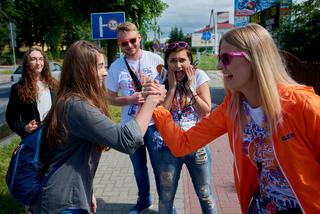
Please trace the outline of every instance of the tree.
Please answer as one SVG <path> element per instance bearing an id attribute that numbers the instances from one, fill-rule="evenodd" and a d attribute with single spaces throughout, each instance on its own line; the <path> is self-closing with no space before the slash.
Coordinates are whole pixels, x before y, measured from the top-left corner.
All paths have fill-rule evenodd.
<path id="1" fill-rule="evenodd" d="M 281 23 L 280 34 L 280 44 L 282 49 L 287 51 L 295 55 L 302 60 L 311 61 L 320 61 L 320 54 L 318 54 L 320 51 L 320 36 L 319 32 L 320 26 L 320 0 L 308 0 L 304 2 L 292 6 L 292 13 L 290 18 L 286 17 L 282 17 Z"/>
<path id="2" fill-rule="evenodd" d="M 161 1 L 163 0 L 89 0 L 73 0 L 74 5 L 85 18 L 86 21 L 90 20 L 90 13 L 97 12 L 103 12 L 124 11 L 126 15 L 126 20 L 134 23 L 138 28 L 143 38 L 146 38 L 148 29 L 152 26 L 152 20 L 156 17 L 160 16 L 164 10 L 169 6 Z M 117 42 L 114 40 L 107 40 L 107 52 L 108 64 L 112 63 L 116 58 L 116 54 L 118 49 Z"/>
<path id="3" fill-rule="evenodd" d="M 179 32 L 178 27 L 175 27 L 171 28 L 171 30 L 169 36 L 169 40 L 167 42 L 169 43 L 178 41 L 182 41 L 184 37 L 184 35 L 182 30 L 181 27 Z"/>
<path id="4" fill-rule="evenodd" d="M 10 22 L 14 22 L 14 18 L 16 14 L 16 12 L 13 0 L 1 0 L 0 3 L 0 55 L 2 55 L 3 51 L 5 46 L 9 45 L 9 38 L 8 23 Z"/>
<path id="5" fill-rule="evenodd" d="M 167 41 L 168 43 L 180 41 L 184 41 L 188 43 L 190 46 L 191 44 L 191 35 L 189 34 L 184 35 L 182 28 L 181 27 L 178 31 L 178 27 L 173 27 L 170 32 L 169 36 L 169 40 Z"/>
<path id="6" fill-rule="evenodd" d="M 41 45 L 43 48 L 45 44 L 50 48 L 51 52 L 57 52 L 61 48 L 68 48 L 73 41 L 80 39 L 89 39 L 91 34 L 90 25 L 90 13 L 103 12 L 124 11 L 126 15 L 126 20 L 130 21 L 136 24 L 140 31 L 143 37 L 146 37 L 148 31 L 154 18 L 160 16 L 168 5 L 159 0 L 71 0 L 1 0 L 0 9 L 0 20 L 2 18 L 1 14 L 7 14 L 7 11 L 3 12 L 2 2 L 11 2 L 16 13 L 12 15 L 16 23 L 17 29 L 17 47 L 26 46 Z M 111 63 L 115 58 L 118 48 L 115 40 L 108 40 L 107 43 L 108 62 Z M 0 35 L 3 35 L 2 25 L 0 25 Z M 1 36 L 1 38 L 7 38 L 7 36 Z M 1 47 L 1 39 L 0 41 L 0 49 Z"/>

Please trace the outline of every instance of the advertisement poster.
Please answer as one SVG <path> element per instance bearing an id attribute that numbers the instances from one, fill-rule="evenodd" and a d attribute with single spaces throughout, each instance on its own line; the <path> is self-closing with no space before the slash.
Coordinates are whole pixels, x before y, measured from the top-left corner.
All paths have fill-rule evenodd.
<path id="1" fill-rule="evenodd" d="M 217 12 L 217 23 L 222 24 L 222 23 L 224 24 L 228 24 L 229 22 L 229 12 L 225 11 L 221 12 Z"/>
<path id="2" fill-rule="evenodd" d="M 191 41 L 192 45 L 192 47 L 213 47 L 215 44 L 215 37 L 213 33 L 208 31 L 206 31 L 202 33 L 192 33 Z"/>
<path id="3" fill-rule="evenodd" d="M 249 16 L 257 12 L 259 12 L 262 10 L 270 7 L 276 3 L 277 3 L 277 0 L 235 0 L 235 6 L 234 4 L 235 10 L 235 16 Z"/>
<path id="4" fill-rule="evenodd" d="M 234 26 L 236 27 L 240 27 L 248 25 L 250 22 L 250 16 L 235 16 L 234 19 Z"/>
<path id="5" fill-rule="evenodd" d="M 279 0 L 235 0 L 235 6 L 234 4 L 235 12 L 235 16 L 249 16 L 260 11 L 271 7 L 279 2 Z M 282 14 L 288 14 L 289 9 L 291 4 L 292 4 L 292 0 L 280 0 L 280 9 Z"/>

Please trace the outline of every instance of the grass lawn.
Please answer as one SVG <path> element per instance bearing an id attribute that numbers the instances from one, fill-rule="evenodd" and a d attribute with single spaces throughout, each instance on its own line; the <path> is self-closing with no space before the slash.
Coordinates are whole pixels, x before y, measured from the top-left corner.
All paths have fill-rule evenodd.
<path id="1" fill-rule="evenodd" d="M 200 62 L 197 66 L 198 68 L 206 71 L 211 70 L 216 70 L 217 64 L 217 59 L 214 55 L 210 55 L 202 54 L 200 56 Z M 193 54 L 193 58 L 194 60 L 197 59 L 195 54 L 194 56 Z"/>
<path id="2" fill-rule="evenodd" d="M 0 70 L 0 74 L 12 74 L 13 72 L 13 70 L 2 70 L 1 72 Z"/>
<path id="3" fill-rule="evenodd" d="M 22 205 L 17 204 L 8 191 L 7 186 L 5 182 L 5 177 L 9 163 L 11 158 L 12 152 L 15 149 L 19 142 L 19 138 L 17 137 L 11 144 L 1 147 L 0 148 L 0 155 L 1 159 L 0 164 L 0 213 L 20 214 L 24 214 L 24 209 Z"/>
<path id="4" fill-rule="evenodd" d="M 19 137 L 15 138 L 12 143 L 8 145 L 0 147 L 0 158 L 1 156 L 0 163 L 0 214 L 8 214 L 6 213 L 15 214 L 24 214 L 24 210 L 23 206 L 16 203 L 14 199 L 11 197 L 9 192 L 8 191 L 7 186 L 5 182 L 5 177 L 7 170 L 11 157 L 13 151 L 19 143 L 20 142 Z M 108 107 L 112 118 L 115 122 L 119 123 L 121 119 L 121 111 L 120 107 L 110 106 Z M 9 128 L 5 127 L 2 129 L 7 131 L 7 129 Z M 2 130 L 1 128 L 1 132 L 2 134 Z"/>

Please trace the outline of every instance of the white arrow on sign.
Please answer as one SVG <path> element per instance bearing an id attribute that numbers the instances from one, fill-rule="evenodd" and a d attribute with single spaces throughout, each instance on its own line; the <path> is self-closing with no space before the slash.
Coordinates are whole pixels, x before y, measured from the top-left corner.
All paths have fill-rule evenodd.
<path id="1" fill-rule="evenodd" d="M 99 33 L 100 37 L 103 37 L 103 27 L 107 27 L 108 29 L 108 24 L 103 24 L 102 20 L 102 16 L 99 16 Z"/>

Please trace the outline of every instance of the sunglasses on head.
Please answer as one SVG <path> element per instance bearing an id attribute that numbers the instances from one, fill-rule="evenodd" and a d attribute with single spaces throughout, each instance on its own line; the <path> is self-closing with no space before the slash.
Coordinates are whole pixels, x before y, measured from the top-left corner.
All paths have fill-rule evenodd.
<path id="1" fill-rule="evenodd" d="M 239 52 L 229 52 L 221 54 L 218 55 L 219 62 L 220 62 L 225 66 L 229 65 L 231 63 L 231 59 L 234 57 L 242 57 L 246 56 L 243 54 L 245 53 L 241 51 Z"/>
<path id="2" fill-rule="evenodd" d="M 178 41 L 180 42 L 170 43 L 166 45 L 166 49 L 170 49 L 169 50 L 177 48 L 186 48 L 188 47 L 188 43 L 183 41 Z"/>
<path id="3" fill-rule="evenodd" d="M 121 41 L 120 44 L 121 46 L 125 47 L 129 45 L 130 42 L 133 46 L 136 42 L 137 40 L 137 38 L 132 38 L 132 39 L 124 41 Z"/>

